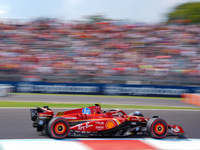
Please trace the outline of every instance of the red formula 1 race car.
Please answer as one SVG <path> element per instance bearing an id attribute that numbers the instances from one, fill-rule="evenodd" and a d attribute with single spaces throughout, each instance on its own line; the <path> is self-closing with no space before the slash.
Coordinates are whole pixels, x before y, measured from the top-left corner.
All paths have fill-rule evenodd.
<path id="1" fill-rule="evenodd" d="M 30 109 L 31 117 L 32 122 L 33 120 L 33 127 L 37 128 L 37 131 L 42 131 L 43 133 L 47 133 L 50 137 L 58 139 L 64 138 L 70 136 L 77 136 L 81 137 L 90 136 L 104 136 L 102 137 L 109 136 L 116 137 L 133 135 L 139 132 L 147 133 L 153 138 L 159 139 L 164 138 L 168 135 L 173 135 L 182 136 L 184 135 L 184 131 L 180 126 L 176 125 L 170 125 L 166 123 L 166 121 L 156 116 L 149 118 L 144 117 L 141 113 L 137 111 L 134 113 L 128 115 L 123 111 L 119 109 L 113 109 L 106 111 L 102 111 L 99 103 L 96 103 L 95 106 L 91 106 L 83 108 L 77 109 L 62 112 L 58 112 L 55 116 L 53 111 L 47 106 L 45 106 L 42 108 L 37 107 L 36 109 Z"/>

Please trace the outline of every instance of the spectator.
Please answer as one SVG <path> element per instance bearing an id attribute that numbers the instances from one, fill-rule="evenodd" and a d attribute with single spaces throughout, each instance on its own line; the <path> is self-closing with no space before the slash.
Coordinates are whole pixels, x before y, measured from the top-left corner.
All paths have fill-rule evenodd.
<path id="1" fill-rule="evenodd" d="M 200 39 L 200 32 L 199 25 L 139 25 L 121 25 L 110 22 L 93 24 L 82 23 L 66 24 L 57 20 L 54 19 L 50 20 L 38 20 L 22 24 L 8 23 L 0 23 L 0 74 L 17 74 L 22 76 L 27 75 L 37 75 L 43 77 L 47 76 L 74 77 L 88 78 L 95 77 L 110 77 L 114 76 L 127 77 L 144 77 L 157 79 L 158 77 L 167 79 L 186 78 L 191 78 L 191 80 L 198 80 L 200 69 L 199 65 L 200 51 L 199 45 Z"/>

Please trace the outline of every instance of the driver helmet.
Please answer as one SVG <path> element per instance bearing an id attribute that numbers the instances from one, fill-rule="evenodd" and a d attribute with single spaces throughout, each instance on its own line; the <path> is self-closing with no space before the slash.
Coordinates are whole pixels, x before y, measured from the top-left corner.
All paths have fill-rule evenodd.
<path id="1" fill-rule="evenodd" d="M 97 103 L 96 101 L 95 106 L 100 106 L 101 105 L 98 101 Z"/>

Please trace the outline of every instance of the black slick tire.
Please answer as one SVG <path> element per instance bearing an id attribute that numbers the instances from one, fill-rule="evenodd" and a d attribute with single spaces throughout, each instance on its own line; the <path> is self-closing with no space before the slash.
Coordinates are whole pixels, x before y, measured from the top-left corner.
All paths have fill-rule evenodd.
<path id="1" fill-rule="evenodd" d="M 148 133 L 152 138 L 161 139 L 166 137 L 168 133 L 168 126 L 165 120 L 164 120 L 160 118 L 151 118 L 147 123 L 147 131 Z"/>
<path id="2" fill-rule="evenodd" d="M 57 139 L 62 139 L 64 138 L 69 134 L 70 128 L 69 122 L 64 118 L 60 117 L 54 117 L 56 118 L 52 118 L 49 122 L 47 128 L 48 133 L 50 137 Z"/>

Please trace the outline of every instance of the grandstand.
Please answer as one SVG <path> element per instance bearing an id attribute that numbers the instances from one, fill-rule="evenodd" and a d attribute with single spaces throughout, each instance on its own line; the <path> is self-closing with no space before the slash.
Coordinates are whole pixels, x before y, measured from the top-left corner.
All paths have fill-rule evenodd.
<path id="1" fill-rule="evenodd" d="M 11 22 L 0 22 L 0 73 L 1 81 L 32 81 L 55 82 L 104 83 L 162 85 L 200 85 L 200 24 L 190 24 L 186 25 L 178 24 L 171 24 L 167 25 L 161 24 L 131 24 L 111 22 L 103 22 L 90 24 L 85 22 L 66 22 L 56 19 L 43 19 L 20 23 L 16 20 Z"/>

